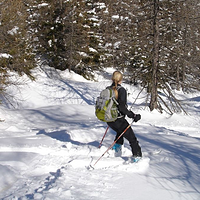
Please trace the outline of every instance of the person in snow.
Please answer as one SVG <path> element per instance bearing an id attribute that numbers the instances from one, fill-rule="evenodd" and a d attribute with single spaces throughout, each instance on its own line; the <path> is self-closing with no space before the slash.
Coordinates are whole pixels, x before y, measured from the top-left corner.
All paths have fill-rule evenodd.
<path id="1" fill-rule="evenodd" d="M 128 140 L 131 148 L 132 149 L 133 159 L 137 159 L 142 157 L 141 147 L 140 147 L 137 139 L 131 127 L 126 131 L 122 137 L 121 137 L 116 141 L 116 140 L 120 135 L 129 125 L 128 121 L 125 118 L 126 114 L 129 118 L 131 118 L 136 122 L 141 119 L 141 115 L 139 114 L 135 114 L 131 111 L 127 109 L 127 93 L 124 87 L 121 86 L 122 81 L 123 77 L 122 73 L 118 71 L 113 72 L 112 80 L 113 82 L 111 86 L 115 92 L 115 95 L 119 105 L 118 104 L 119 115 L 116 121 L 112 122 L 107 122 L 108 126 L 116 132 L 116 136 L 115 140 L 116 142 L 114 146 L 113 145 L 113 149 L 117 152 L 121 152 L 121 148 L 124 142 L 124 138 Z"/>

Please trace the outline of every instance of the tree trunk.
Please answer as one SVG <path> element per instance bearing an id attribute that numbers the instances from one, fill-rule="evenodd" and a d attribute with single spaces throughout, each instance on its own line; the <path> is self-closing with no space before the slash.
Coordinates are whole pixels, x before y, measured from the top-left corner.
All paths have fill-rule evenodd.
<path id="1" fill-rule="evenodd" d="M 159 11 L 159 0 L 154 0 L 154 8 L 153 13 L 154 11 L 153 22 L 153 50 L 152 55 L 153 53 L 152 66 L 152 74 L 151 91 L 151 95 L 150 104 L 149 106 L 151 111 L 158 108 L 158 90 L 157 92 L 158 86 L 158 76 L 159 58 L 159 32 L 158 17 L 157 15 Z"/>

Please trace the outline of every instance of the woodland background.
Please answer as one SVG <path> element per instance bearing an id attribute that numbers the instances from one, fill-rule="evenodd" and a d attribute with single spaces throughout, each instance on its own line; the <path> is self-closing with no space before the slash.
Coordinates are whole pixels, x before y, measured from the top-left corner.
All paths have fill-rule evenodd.
<path id="1" fill-rule="evenodd" d="M 94 79 L 94 72 L 99 72 L 103 71 L 108 67 L 112 67 L 124 72 L 126 82 L 141 86 L 141 90 L 146 90 L 148 94 L 147 103 L 151 111 L 157 109 L 162 112 L 164 107 L 171 113 L 178 112 L 183 110 L 181 104 L 175 96 L 173 90 L 180 90 L 187 92 L 192 92 L 200 89 L 200 5 L 199 0 L 83 0 L 1 0 L 0 5 L 0 89 L 1 96 L 6 96 L 6 89 L 11 84 L 18 84 L 10 79 L 11 72 L 16 72 L 21 75 L 26 74 L 34 81 L 35 77 L 31 73 L 31 69 L 37 67 L 39 63 L 46 64 L 54 68 L 62 70 L 69 69 L 83 76 L 88 79 Z M 169 104 L 164 101 L 162 97 L 163 95 L 169 99 Z"/>

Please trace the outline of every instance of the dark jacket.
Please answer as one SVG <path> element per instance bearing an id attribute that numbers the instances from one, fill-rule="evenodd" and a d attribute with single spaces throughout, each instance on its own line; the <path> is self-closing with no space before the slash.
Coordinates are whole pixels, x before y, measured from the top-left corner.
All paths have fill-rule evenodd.
<path id="1" fill-rule="evenodd" d="M 124 87 L 122 87 L 119 83 L 118 86 L 118 98 L 117 100 L 119 104 L 118 107 L 120 114 L 124 116 L 126 115 L 130 118 L 133 118 L 134 117 L 134 113 L 133 112 L 128 110 L 127 107 L 128 109 L 127 102 L 127 92 Z M 111 86 L 113 87 L 114 86 L 114 82 Z"/>

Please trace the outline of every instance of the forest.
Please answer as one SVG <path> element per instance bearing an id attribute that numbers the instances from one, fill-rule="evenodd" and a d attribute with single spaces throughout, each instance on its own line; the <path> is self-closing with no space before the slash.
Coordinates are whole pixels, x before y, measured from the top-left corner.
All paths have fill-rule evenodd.
<path id="1" fill-rule="evenodd" d="M 30 73 L 33 68 L 38 67 L 38 63 L 46 64 L 55 69 L 73 71 L 90 80 L 94 80 L 94 73 L 104 71 L 107 67 L 112 67 L 123 72 L 127 83 L 141 86 L 141 90 L 146 90 L 148 94 L 147 101 L 149 107 L 151 111 L 155 109 L 162 111 L 165 107 L 171 114 L 177 112 L 183 111 L 181 104 L 175 96 L 173 91 L 178 90 L 189 93 L 200 89 L 200 5 L 199 0 L 83 0 L 1 0 L 0 5 L 0 95 L 6 95 L 6 89 L 10 84 L 14 84 L 10 78 L 12 71 L 21 75 L 26 74 L 34 81 L 35 77 Z M 163 99 L 163 95 L 168 98 L 169 104 Z"/>

